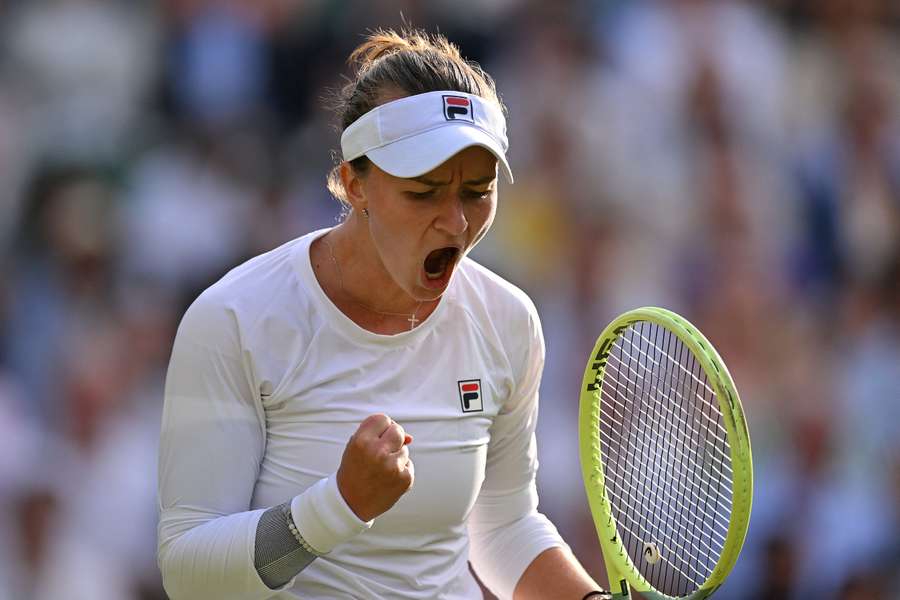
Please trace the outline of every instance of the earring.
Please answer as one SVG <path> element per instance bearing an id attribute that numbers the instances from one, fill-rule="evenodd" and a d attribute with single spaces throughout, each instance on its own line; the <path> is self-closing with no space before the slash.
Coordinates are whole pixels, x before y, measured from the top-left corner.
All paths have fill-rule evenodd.
<path id="1" fill-rule="evenodd" d="M 368 219 L 369 217 L 369 212 L 367 208 L 362 208 L 361 213 L 362 211 L 363 216 Z"/>

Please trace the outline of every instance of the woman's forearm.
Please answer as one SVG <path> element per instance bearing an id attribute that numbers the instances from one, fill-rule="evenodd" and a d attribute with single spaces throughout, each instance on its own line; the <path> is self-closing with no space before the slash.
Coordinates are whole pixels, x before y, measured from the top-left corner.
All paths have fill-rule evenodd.
<path id="1" fill-rule="evenodd" d="M 525 571 L 515 587 L 514 600 L 540 600 L 552 598 L 558 600 L 580 600 L 589 592 L 602 589 L 588 574 L 571 552 L 558 546 L 543 552 L 536 557 Z"/>

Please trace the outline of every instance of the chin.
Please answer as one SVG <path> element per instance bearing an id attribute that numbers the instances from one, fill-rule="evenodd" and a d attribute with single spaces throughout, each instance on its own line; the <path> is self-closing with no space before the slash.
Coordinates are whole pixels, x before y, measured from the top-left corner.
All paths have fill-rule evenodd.
<path id="1" fill-rule="evenodd" d="M 423 295 L 427 296 L 429 300 L 433 300 L 439 298 L 446 290 L 449 286 L 451 282 L 456 269 L 456 265 L 452 265 L 442 276 L 435 279 L 429 279 L 424 273 L 424 269 L 420 276 L 419 287 L 423 290 Z"/>

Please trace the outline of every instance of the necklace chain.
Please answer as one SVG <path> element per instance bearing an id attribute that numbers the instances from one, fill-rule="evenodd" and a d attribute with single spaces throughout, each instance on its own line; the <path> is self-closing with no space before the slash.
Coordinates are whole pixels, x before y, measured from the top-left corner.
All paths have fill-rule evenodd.
<path id="1" fill-rule="evenodd" d="M 404 317 L 410 324 L 410 331 L 421 321 L 415 316 L 425 301 L 420 301 L 411 314 L 407 313 L 396 313 L 377 310 L 367 305 L 352 298 L 345 288 L 341 267 L 336 259 L 332 244 L 327 240 L 327 236 L 322 236 L 322 240 L 328 248 L 331 260 L 337 273 L 342 294 L 355 304 L 373 313 L 384 316 Z"/>

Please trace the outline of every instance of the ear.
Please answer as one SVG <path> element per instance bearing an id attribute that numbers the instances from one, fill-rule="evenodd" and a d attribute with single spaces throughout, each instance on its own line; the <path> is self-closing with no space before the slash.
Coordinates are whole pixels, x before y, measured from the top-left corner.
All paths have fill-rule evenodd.
<path id="1" fill-rule="evenodd" d="M 362 178 L 350 164 L 349 162 L 345 161 L 340 164 L 340 176 L 347 200 L 358 215 L 363 209 L 367 207 L 367 202 Z"/>

